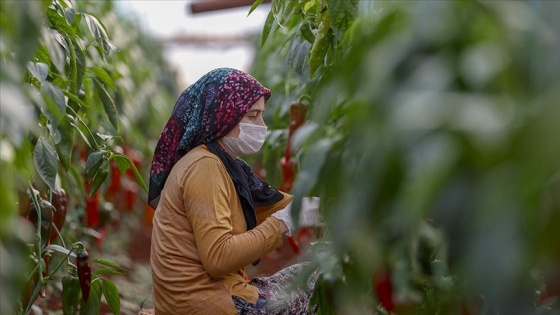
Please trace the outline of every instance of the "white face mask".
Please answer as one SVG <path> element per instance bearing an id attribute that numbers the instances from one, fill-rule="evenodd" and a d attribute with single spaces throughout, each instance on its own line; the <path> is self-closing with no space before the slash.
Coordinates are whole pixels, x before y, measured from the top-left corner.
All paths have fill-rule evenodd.
<path id="1" fill-rule="evenodd" d="M 264 143 L 267 131 L 267 127 L 251 124 L 243 123 L 239 123 L 240 133 L 237 138 L 229 137 L 223 137 L 223 144 L 227 152 L 234 156 L 240 156 L 253 154 L 259 151 Z"/>

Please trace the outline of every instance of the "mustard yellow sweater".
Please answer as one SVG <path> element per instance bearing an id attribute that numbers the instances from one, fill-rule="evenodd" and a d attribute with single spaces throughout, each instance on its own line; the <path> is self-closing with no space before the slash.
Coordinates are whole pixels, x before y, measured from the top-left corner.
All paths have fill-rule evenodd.
<path id="1" fill-rule="evenodd" d="M 246 232 L 246 225 L 241 205 L 233 183 L 221 160 L 201 145 L 188 152 L 173 168 L 167 180 L 154 216 L 151 251 L 151 262 L 153 285 L 153 296 L 156 314 L 237 314 L 231 296 L 235 295 L 255 304 L 258 298 L 258 289 L 248 284 L 244 267 L 282 245 L 282 237 L 278 219 L 269 216 L 276 211 L 286 207 L 293 197 L 284 193 L 284 199 L 270 206 L 256 208 L 258 223 L 256 228 Z"/>

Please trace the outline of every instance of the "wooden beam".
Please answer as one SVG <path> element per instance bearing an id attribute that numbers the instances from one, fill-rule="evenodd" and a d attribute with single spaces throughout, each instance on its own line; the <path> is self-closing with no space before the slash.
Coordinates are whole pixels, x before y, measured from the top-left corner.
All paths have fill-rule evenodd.
<path id="1" fill-rule="evenodd" d="M 201 13 L 220 10 L 229 9 L 252 5 L 256 0 L 213 0 L 211 1 L 205 1 L 195 2 L 191 3 L 190 8 L 192 14 L 196 14 Z M 270 3 L 272 0 L 263 0 L 262 3 Z"/>

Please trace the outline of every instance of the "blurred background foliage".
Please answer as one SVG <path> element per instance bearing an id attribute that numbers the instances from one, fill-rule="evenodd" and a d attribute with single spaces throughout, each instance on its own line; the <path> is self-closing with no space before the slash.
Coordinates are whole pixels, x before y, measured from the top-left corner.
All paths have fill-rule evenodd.
<path id="1" fill-rule="evenodd" d="M 81 240 L 88 249 L 101 246 L 105 233 L 119 229 L 121 216 L 128 215 L 125 225 L 134 217 L 142 217 L 147 194 L 139 193 L 147 178 L 151 152 L 177 96 L 176 74 L 164 60 L 161 47 L 153 38 L 142 32 L 140 27 L 115 10 L 112 1 L 46 1 L 0 1 L 0 86 L 1 90 L 0 163 L 0 215 L 1 263 L 0 314 L 11 314 L 25 311 L 31 305 L 20 292 L 29 285 L 41 287 L 40 283 L 28 281 L 41 271 L 45 272 L 41 278 L 58 290 L 65 268 L 53 271 L 53 260 L 58 266 L 57 254 L 32 245 L 37 238 L 44 244 L 63 245 Z M 44 212 L 31 206 L 28 193 L 31 186 L 38 191 L 41 200 L 54 203 L 52 191 L 65 189 L 68 199 L 64 228 L 59 227 L 62 237 L 47 242 L 41 228 L 31 225 L 28 213 Z M 53 223 L 44 219 L 38 224 L 50 229 Z"/>
<path id="2" fill-rule="evenodd" d="M 321 210 L 327 222 L 325 241 L 315 245 L 315 261 L 324 272 L 314 297 L 321 302 L 321 314 L 349 314 L 394 312 L 398 314 L 551 314 L 559 311 L 560 255 L 560 145 L 556 136 L 560 131 L 560 57 L 560 25 L 552 12 L 560 12 L 559 1 L 397 1 L 295 0 L 273 2 L 253 71 L 256 77 L 275 91 L 267 106 L 268 124 L 273 128 L 265 151 L 259 156 L 273 182 L 279 180 L 279 163 L 286 141 L 285 127 L 289 120 L 289 105 L 296 100 L 307 105 L 307 123 L 297 131 L 291 145 L 295 148 L 298 172 L 292 192 L 295 196 L 320 195 Z"/>

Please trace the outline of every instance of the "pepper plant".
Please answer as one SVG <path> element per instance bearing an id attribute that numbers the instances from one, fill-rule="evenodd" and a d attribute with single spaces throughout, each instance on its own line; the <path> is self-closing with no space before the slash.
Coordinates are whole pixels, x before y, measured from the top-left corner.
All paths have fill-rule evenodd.
<path id="1" fill-rule="evenodd" d="M 102 275 L 126 273 L 125 269 L 105 259 L 88 256 L 88 251 L 102 245 L 103 235 L 107 228 L 107 220 L 103 218 L 104 210 L 120 211 L 125 214 L 143 210 L 144 194 L 138 194 L 139 190 L 146 191 L 144 154 L 151 146 L 145 139 L 162 127 L 166 108 L 155 104 L 171 104 L 175 94 L 175 75 L 164 62 L 160 47 L 131 21 L 117 15 L 112 1 L 99 2 L 91 1 L 46 0 L 42 1 L 1 1 L 0 26 L 0 103 L 1 107 L 0 145 L 1 149 L 0 212 L 1 266 L 0 313 L 28 313 L 37 298 L 61 287 L 54 283 L 62 282 L 63 314 L 99 314 L 102 295 L 114 314 L 120 314 L 120 299 L 118 289 L 112 281 Z"/>
<path id="2" fill-rule="evenodd" d="M 508 2 L 504 1 L 411 1 L 291 0 L 272 2 L 252 72 L 262 83 L 276 88 L 276 98 L 268 102 L 269 126 L 276 126 L 270 137 L 286 133 L 288 103 L 304 100 L 308 122 L 297 130 L 289 144 L 285 136 L 273 139 L 260 158 L 265 163 L 279 163 L 285 145 L 290 145 L 297 159 L 298 170 L 292 190 L 296 212 L 302 195 L 321 196 L 320 210 L 327 223 L 325 239 L 315 245 L 313 260 L 322 273 L 315 290 L 313 302 L 320 302 L 319 314 L 487 314 L 551 314 L 558 312 L 560 261 L 560 148 L 556 136 L 560 131 L 560 75 L 560 25 L 552 12 L 560 7 L 553 1 Z M 263 1 L 255 1 L 252 10 Z"/>

